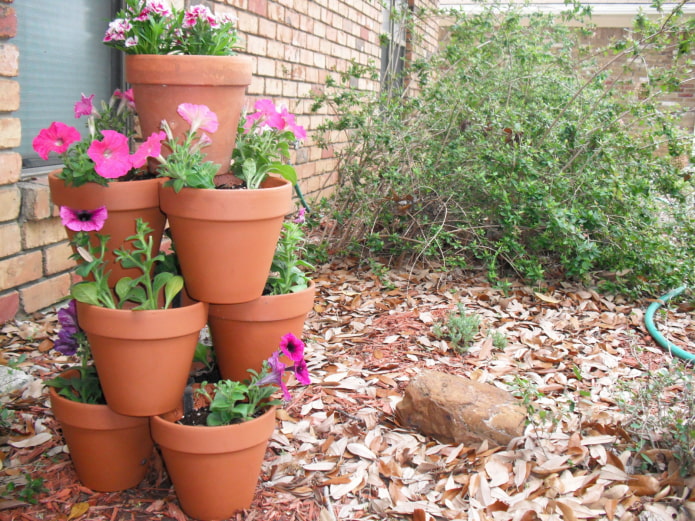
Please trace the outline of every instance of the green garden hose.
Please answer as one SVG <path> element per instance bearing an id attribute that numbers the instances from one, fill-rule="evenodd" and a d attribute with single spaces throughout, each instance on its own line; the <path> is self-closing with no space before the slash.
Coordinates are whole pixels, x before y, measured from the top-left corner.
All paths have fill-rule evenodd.
<path id="1" fill-rule="evenodd" d="M 294 183 L 294 189 L 296 194 L 305 210 L 310 213 L 311 211 L 305 199 L 300 187 L 298 183 Z"/>
<path id="2" fill-rule="evenodd" d="M 695 354 L 685 351 L 666 339 L 657 329 L 654 322 L 654 315 L 660 306 L 682 293 L 686 290 L 686 286 L 682 286 L 671 291 L 654 302 L 647 309 L 644 319 L 645 325 L 649 333 L 659 345 L 673 355 L 687 361 L 695 361 Z"/>

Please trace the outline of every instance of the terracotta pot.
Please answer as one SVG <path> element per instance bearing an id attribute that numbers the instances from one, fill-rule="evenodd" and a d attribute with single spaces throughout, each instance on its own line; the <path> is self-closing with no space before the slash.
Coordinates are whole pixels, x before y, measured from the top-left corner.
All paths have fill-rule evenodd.
<path id="1" fill-rule="evenodd" d="M 241 381 L 249 377 L 247 369 L 261 370 L 263 362 L 277 350 L 283 336 L 290 332 L 300 339 L 306 318 L 313 306 L 316 289 L 313 281 L 308 289 L 300 292 L 281 295 L 264 296 L 247 303 L 224 305 L 209 305 L 208 322 L 218 365 L 222 378 Z M 290 364 L 290 359 L 285 359 L 283 363 Z"/>
<path id="2" fill-rule="evenodd" d="M 129 246 L 125 238 L 135 234 L 135 222 L 138 217 L 149 223 L 153 231 L 151 235 L 153 239 L 153 254 L 159 250 L 166 219 L 159 207 L 159 198 L 158 191 L 163 179 L 153 179 L 123 182 L 111 182 L 106 187 L 91 182 L 78 187 L 68 186 L 56 176 L 59 171 L 52 171 L 48 176 L 51 198 L 54 204 L 81 210 L 91 210 L 105 205 L 109 214 L 103 228 L 97 233 L 110 236 L 106 256 L 107 265 L 106 270 L 111 270 L 108 283 L 113 287 L 118 280 L 124 276 L 137 277 L 141 273 L 136 269 L 124 269 L 114 262 L 113 250 Z M 68 237 L 72 240 L 76 232 L 66 229 Z M 92 240 L 92 244 L 99 244 L 95 235 Z"/>
<path id="3" fill-rule="evenodd" d="M 152 435 L 159 447 L 182 510 L 191 517 L 202 520 L 212 520 L 227 519 L 239 510 L 249 508 L 253 500 L 266 448 L 275 426 L 275 407 L 272 407 L 261 416 L 245 423 L 214 427 L 182 425 L 175 423 L 181 416 L 181 410 L 150 418 Z"/>
<path id="4" fill-rule="evenodd" d="M 200 331 L 206 322 L 208 305 L 200 302 L 181 307 L 162 310 L 117 310 L 104 308 L 77 302 L 78 323 L 87 335 L 107 403 L 114 411 L 131 416 L 150 416 L 173 410 L 179 405 L 188 377 Z"/>
<path id="5" fill-rule="evenodd" d="M 60 423 L 64 439 L 70 450 L 70 455 L 78 477 L 82 484 L 93 490 L 105 492 L 119 491 L 136 486 L 144 477 L 148 469 L 153 447 L 148 419 L 120 415 L 105 405 L 86 404 L 69 400 L 57 394 L 54 388 L 50 388 L 49 393 L 52 411 L 56 419 Z M 76 375 L 77 371 L 66 371 L 62 376 L 67 377 L 72 373 Z"/>
<path id="6" fill-rule="evenodd" d="M 184 188 L 178 193 L 169 187 L 160 189 L 160 206 L 167 215 L 173 240 L 188 292 L 192 298 L 204 302 L 219 304 L 230 304 L 250 301 L 260 297 L 267 279 L 284 218 L 291 210 L 291 184 L 283 178 L 269 177 L 258 190 L 236 189 L 198 189 Z"/>
<path id="7" fill-rule="evenodd" d="M 252 80 L 252 61 L 250 57 L 242 56 L 160 55 L 125 55 L 125 71 L 126 81 L 131 84 L 143 136 L 160 130 L 161 121 L 166 118 L 177 140 L 189 129 L 189 125 L 176 113 L 180 103 L 202 104 L 208 106 L 217 116 L 219 123 L 218 131 L 210 135 L 213 144 L 203 150 L 208 160 L 220 165 L 220 175 L 228 171 L 236 138 L 237 128 L 245 96 L 245 90 Z"/>

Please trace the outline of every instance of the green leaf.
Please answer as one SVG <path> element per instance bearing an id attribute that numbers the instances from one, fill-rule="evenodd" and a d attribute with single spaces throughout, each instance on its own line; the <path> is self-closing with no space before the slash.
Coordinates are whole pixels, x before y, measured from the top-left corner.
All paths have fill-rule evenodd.
<path id="1" fill-rule="evenodd" d="M 170 278 L 167 282 L 164 289 L 165 291 L 165 308 L 168 308 L 173 300 L 179 292 L 183 289 L 184 285 L 184 281 L 183 277 L 177 275 Z"/>
<path id="2" fill-rule="evenodd" d="M 295 168 L 290 165 L 287 165 L 279 163 L 274 163 L 271 167 L 270 171 L 275 172 L 280 174 L 293 185 L 297 183 L 297 176 Z"/>
<path id="3" fill-rule="evenodd" d="M 130 291 L 133 286 L 133 279 L 130 277 L 122 277 L 116 284 L 114 288 L 115 292 L 118 297 L 119 301 L 127 300 Z"/>
<path id="4" fill-rule="evenodd" d="M 98 289 L 96 283 L 92 282 L 82 282 L 75 285 L 71 288 L 71 296 L 77 301 L 97 306 L 101 306 L 98 297 Z"/>

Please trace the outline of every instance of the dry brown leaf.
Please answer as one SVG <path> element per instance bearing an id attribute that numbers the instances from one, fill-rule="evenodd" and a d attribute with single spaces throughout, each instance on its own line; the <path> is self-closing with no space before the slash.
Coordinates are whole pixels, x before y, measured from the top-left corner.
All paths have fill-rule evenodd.
<path id="1" fill-rule="evenodd" d="M 652 496 L 658 493 L 661 489 L 659 480 L 652 476 L 646 475 L 633 475 L 629 477 L 627 484 L 633 493 L 638 496 Z"/>
<path id="2" fill-rule="evenodd" d="M 67 519 L 70 520 L 75 519 L 85 514 L 89 511 L 90 506 L 88 502 L 79 502 L 81 503 L 76 503 L 71 506 L 70 512 Z"/>

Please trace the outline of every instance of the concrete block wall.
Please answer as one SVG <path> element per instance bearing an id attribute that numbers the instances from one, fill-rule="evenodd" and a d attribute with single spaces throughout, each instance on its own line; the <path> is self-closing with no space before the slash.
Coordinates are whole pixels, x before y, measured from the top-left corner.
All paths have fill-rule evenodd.
<path id="1" fill-rule="evenodd" d="M 379 35 L 382 29 L 382 3 L 366 0 L 170 0 L 177 8 L 187 4 L 205 4 L 218 13 L 228 13 L 237 17 L 242 48 L 239 52 L 254 57 L 254 79 L 247 92 L 249 108 L 256 99 L 267 97 L 284 104 L 297 116 L 298 123 L 306 127 L 309 135 L 303 146 L 293 152 L 292 162 L 296 166 L 302 190 L 309 200 L 317 200 L 329 194 L 336 181 L 336 152 L 342 144 L 337 140 L 329 150 L 322 150 L 313 145 L 312 136 L 318 125 L 330 114 L 326 112 L 311 114 L 311 90 L 323 88 L 327 75 L 345 70 L 352 59 L 361 64 L 380 63 Z M 15 317 L 43 310 L 67 297 L 73 278 L 73 263 L 69 260 L 70 248 L 55 207 L 51 206 L 46 177 L 23 178 L 21 156 L 12 149 L 33 136 L 22 135 L 20 120 L 12 115 L 19 107 L 21 96 L 17 77 L 21 69 L 21 57 L 12 40 L 17 31 L 17 19 L 12 0 L 0 0 L 0 324 Z M 431 21 L 423 30 L 422 42 L 410 49 L 412 56 L 425 56 L 436 49 L 437 25 Z M 414 7 L 436 7 L 436 0 L 409 0 Z M 363 81 L 357 87 L 369 90 L 379 89 L 378 82 Z"/>

